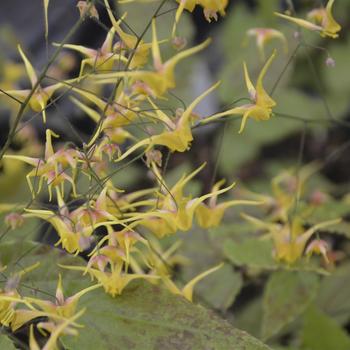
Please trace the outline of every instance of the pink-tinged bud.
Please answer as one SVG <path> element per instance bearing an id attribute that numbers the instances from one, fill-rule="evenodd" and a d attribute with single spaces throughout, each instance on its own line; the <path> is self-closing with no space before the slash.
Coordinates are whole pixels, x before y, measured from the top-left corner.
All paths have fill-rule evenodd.
<path id="1" fill-rule="evenodd" d="M 95 6 L 92 5 L 87 3 L 87 1 L 79 1 L 77 4 L 77 8 L 78 8 L 80 13 L 80 17 L 85 17 L 83 16 L 87 15 L 91 18 L 96 18 L 97 20 L 99 19 L 99 15 Z"/>
<path id="2" fill-rule="evenodd" d="M 6 215 L 4 220 L 6 225 L 12 229 L 12 230 L 16 229 L 20 227 L 24 224 L 24 218 L 21 214 L 17 213 L 14 212 L 7 215 Z"/>
<path id="3" fill-rule="evenodd" d="M 327 195 L 324 193 L 318 190 L 316 190 L 310 195 L 309 202 L 310 200 L 310 204 L 317 206 L 324 204 L 327 200 Z"/>
<path id="4" fill-rule="evenodd" d="M 177 51 L 181 50 L 187 46 L 187 42 L 186 38 L 182 37 L 179 37 L 177 36 L 172 39 L 172 45 Z"/>
<path id="5" fill-rule="evenodd" d="M 329 58 L 328 56 L 325 62 L 327 67 L 334 68 L 336 64 L 336 62 L 333 58 L 329 56 Z"/>
<path id="6" fill-rule="evenodd" d="M 154 162 L 157 166 L 161 167 L 162 165 L 162 154 L 159 150 L 155 150 L 151 149 L 151 150 L 146 152 L 146 163 L 149 168 L 152 162 L 153 163 Z"/>
<path id="7" fill-rule="evenodd" d="M 319 239 L 313 241 L 307 246 L 306 250 L 306 254 L 310 257 L 313 253 L 322 255 L 326 263 L 329 263 L 329 260 L 327 254 L 329 250 L 329 246 L 327 242 L 323 240 Z"/>
<path id="8" fill-rule="evenodd" d="M 110 161 L 116 156 L 118 157 L 121 153 L 120 148 L 117 144 L 113 143 L 106 143 L 108 144 L 104 144 L 101 148 L 102 152 L 104 152 L 108 157 Z"/>

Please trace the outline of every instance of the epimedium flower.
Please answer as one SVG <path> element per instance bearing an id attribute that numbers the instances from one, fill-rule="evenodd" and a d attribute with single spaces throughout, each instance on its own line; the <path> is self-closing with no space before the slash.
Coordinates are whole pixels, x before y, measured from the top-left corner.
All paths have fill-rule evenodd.
<path id="1" fill-rule="evenodd" d="M 329 245 L 325 240 L 319 239 L 314 239 L 306 248 L 305 254 L 309 257 L 313 254 L 317 254 L 322 255 L 325 262 L 325 263 L 329 264 L 330 262 L 327 254 L 330 249 Z"/>
<path id="2" fill-rule="evenodd" d="M 258 77 L 257 82 L 255 88 L 250 79 L 245 61 L 243 64 L 245 81 L 251 101 L 251 103 L 230 109 L 226 111 L 215 114 L 202 120 L 202 123 L 207 123 L 218 119 L 225 116 L 236 115 L 243 115 L 243 117 L 240 128 L 239 133 L 242 133 L 249 117 L 259 121 L 271 119 L 270 118 L 272 114 L 272 108 L 277 104 L 268 94 L 265 90 L 263 86 L 263 79 L 276 54 L 276 50 L 267 61 L 261 71 Z"/>
<path id="3" fill-rule="evenodd" d="M 129 65 L 130 69 L 143 67 L 148 61 L 149 56 L 149 52 L 152 46 L 152 43 L 146 43 L 134 35 L 129 34 L 122 30 L 121 25 L 122 21 L 126 19 L 127 13 L 125 13 L 118 21 L 114 16 L 110 7 L 107 0 L 104 0 L 109 17 L 116 32 L 120 38 L 120 42 L 117 42 L 114 47 L 116 52 L 122 52 L 126 50 L 130 50 L 130 55 L 132 55 Z"/>
<path id="4" fill-rule="evenodd" d="M 288 46 L 287 41 L 284 34 L 281 32 L 275 29 L 269 28 L 251 28 L 246 32 L 246 36 L 255 38 L 257 47 L 261 58 L 264 62 L 265 58 L 265 45 L 271 41 L 275 39 L 280 40 L 282 43 L 284 47 L 284 51 L 287 52 L 288 50 Z"/>
<path id="5" fill-rule="evenodd" d="M 97 49 L 88 48 L 82 45 L 64 44 L 61 46 L 64 48 L 76 51 L 87 57 L 82 60 L 80 69 L 79 78 L 83 75 L 84 70 L 86 66 L 92 66 L 93 70 L 100 71 L 111 71 L 115 62 L 125 62 L 126 59 L 121 55 L 114 52 L 113 47 L 113 41 L 115 33 L 114 26 L 108 32 L 104 42 L 100 48 L 96 50 Z M 59 46 L 62 44 L 54 43 L 54 46 Z"/>
<path id="6" fill-rule="evenodd" d="M 282 261 L 290 265 L 291 265 L 298 261 L 303 255 L 307 244 L 311 237 L 319 230 L 323 228 L 335 225 L 341 222 L 341 219 L 328 220 L 315 225 L 305 230 L 299 218 L 294 218 L 291 223 L 287 222 L 282 224 L 278 223 L 270 223 L 262 221 L 254 217 L 244 214 L 242 214 L 244 218 L 256 226 L 267 230 L 271 236 L 274 244 L 274 256 L 277 261 Z M 308 252 L 309 255 L 316 251 L 310 248 Z"/>
<path id="7" fill-rule="evenodd" d="M 61 186 L 62 194 L 64 190 L 64 182 L 67 181 L 71 183 L 74 195 L 76 195 L 75 180 L 64 172 L 70 167 L 73 172 L 76 171 L 79 154 L 75 149 L 60 149 L 55 152 L 52 143 L 52 137 L 60 137 L 48 128 L 46 131 L 46 138 L 44 159 L 18 155 L 5 155 L 3 159 L 18 160 L 27 163 L 34 168 L 26 175 L 27 182 L 33 197 L 36 195 L 31 180 L 32 177 L 40 177 L 37 193 L 41 191 L 43 180 L 47 182 L 49 193 L 49 199 L 51 202 L 52 196 L 52 188 Z"/>
<path id="8" fill-rule="evenodd" d="M 163 63 L 161 57 L 158 38 L 157 39 L 156 22 L 154 18 L 152 21 L 152 51 L 154 71 L 139 70 L 129 71 L 120 71 L 111 73 L 92 75 L 91 77 L 96 82 L 105 84 L 110 83 L 115 83 L 118 79 L 125 78 L 131 78 L 135 80 L 140 80 L 148 86 L 154 97 L 162 97 L 169 89 L 173 89 L 176 85 L 175 80 L 175 75 L 174 71 L 177 64 L 184 59 L 202 50 L 208 46 L 211 40 L 209 39 L 194 47 L 179 52 Z"/>
<path id="9" fill-rule="evenodd" d="M 175 23 L 173 29 L 173 35 L 175 35 L 177 25 L 184 10 L 191 12 L 193 12 L 196 6 L 199 5 L 203 8 L 203 12 L 206 19 L 209 23 L 213 18 L 216 22 L 218 19 L 218 12 L 221 16 L 225 16 L 225 10 L 228 4 L 228 0 L 176 0 L 179 4 L 175 17 Z"/>
<path id="10" fill-rule="evenodd" d="M 332 14 L 332 7 L 334 3 L 334 0 L 329 0 L 325 8 L 323 7 L 314 9 L 307 14 L 308 20 L 293 17 L 279 13 L 275 12 L 275 15 L 294 23 L 300 26 L 309 30 L 319 32 L 322 37 L 329 37 L 334 39 L 338 37 L 338 33 L 341 29 L 341 26 L 337 23 Z"/>
<path id="11" fill-rule="evenodd" d="M 76 312 L 78 302 L 81 297 L 87 293 L 102 286 L 101 284 L 92 285 L 86 288 L 67 298 L 64 297 L 63 287 L 62 282 L 62 277 L 60 273 L 56 290 L 55 298 L 54 302 L 48 300 L 44 300 L 35 298 L 28 297 L 24 298 L 32 304 L 30 305 L 35 305 L 40 308 L 42 312 L 45 312 L 52 315 L 56 315 L 60 317 L 67 318 L 71 318 Z"/>
<path id="12" fill-rule="evenodd" d="M 190 148 L 190 145 L 193 140 L 193 136 L 191 130 L 193 109 L 210 93 L 219 86 L 220 82 L 219 81 L 195 99 L 180 115 L 176 120 L 170 118 L 162 111 L 157 107 L 151 99 L 147 99 L 155 111 L 154 120 L 163 124 L 164 128 L 163 132 L 157 135 L 154 135 L 138 142 L 121 155 L 116 161 L 120 161 L 124 159 L 140 147 L 146 146 L 146 151 L 149 151 L 153 146 L 157 145 L 166 146 L 171 151 L 184 152 Z"/>
<path id="13" fill-rule="evenodd" d="M 191 196 L 185 196 L 183 192 L 185 186 L 198 172 L 202 170 L 206 163 L 187 176 L 183 176 L 171 189 L 167 188 L 163 179 L 155 165 L 153 163 L 153 170 L 156 175 L 158 181 L 161 189 L 161 193 L 159 193 L 159 198 L 155 199 L 155 209 L 150 208 L 147 212 L 142 214 L 138 213 L 132 213 L 129 215 L 136 216 L 141 219 L 139 223 L 140 225 L 145 227 L 160 238 L 166 235 L 173 234 L 179 230 L 184 231 L 188 231 L 192 226 L 194 215 L 199 205 L 207 199 L 218 195 L 228 191 L 233 187 L 233 185 L 223 188 L 193 199 Z"/>
<path id="14" fill-rule="evenodd" d="M 217 194 L 209 198 L 208 204 L 202 203 L 198 206 L 195 212 L 196 219 L 199 226 L 203 228 L 209 228 L 219 226 L 223 218 L 225 211 L 229 208 L 233 206 L 242 205 L 258 205 L 264 202 L 245 200 L 232 200 L 224 202 L 217 204 Z M 221 180 L 214 185 L 212 189 L 212 193 L 217 193 L 220 188 L 225 182 L 225 180 Z"/>
<path id="15" fill-rule="evenodd" d="M 120 295 L 128 284 L 135 279 L 143 279 L 150 280 L 159 279 L 159 276 L 145 274 L 129 273 L 125 267 L 125 257 L 119 253 L 117 247 L 112 247 L 115 252 L 113 260 L 108 256 L 102 254 L 92 258 L 92 262 L 86 266 L 73 266 L 59 265 L 60 267 L 77 271 L 82 271 L 89 274 L 92 280 L 95 279 L 102 285 L 106 293 L 110 294 L 113 297 Z M 100 260 L 102 256 L 103 260 Z M 106 253 L 105 249 L 104 253 Z"/>
<path id="16" fill-rule="evenodd" d="M 37 342 L 34 335 L 34 329 L 32 324 L 30 327 L 29 342 L 29 346 L 30 350 L 58 350 L 59 348 L 57 343 L 60 336 L 65 335 L 70 335 L 77 336 L 79 332 L 75 329 L 79 326 L 75 321 L 82 316 L 86 309 L 82 309 L 71 317 L 61 321 L 60 323 L 54 322 L 40 322 L 35 325 L 41 332 L 45 331 L 50 333 L 50 335 L 44 346 L 40 347 Z"/>
<path id="17" fill-rule="evenodd" d="M 65 86 L 65 82 L 57 83 L 46 87 L 42 87 L 37 84 L 38 78 L 36 73 L 32 65 L 22 50 L 20 45 L 18 45 L 18 50 L 24 62 L 26 71 L 28 76 L 31 83 L 32 89 L 36 88 L 29 100 L 29 105 L 31 109 L 35 112 L 41 112 L 43 119 L 44 123 L 46 123 L 46 110 L 47 104 L 49 100 L 52 96 L 55 91 L 64 86 Z M 24 103 L 27 98 L 31 94 L 32 90 L 28 89 L 23 90 L 7 90 L 3 92 L 0 92 L 0 94 L 5 94 L 13 97 L 19 101 L 19 102 Z"/>
<path id="18" fill-rule="evenodd" d="M 210 274 L 216 271 L 222 267 L 223 263 L 220 264 L 208 270 L 201 273 L 188 282 L 182 289 L 179 289 L 173 281 L 168 277 L 163 277 L 162 280 L 165 285 L 173 294 L 177 294 L 181 295 L 187 299 L 188 301 L 192 302 L 193 298 L 193 292 L 194 286 L 204 278 Z"/>
<path id="19" fill-rule="evenodd" d="M 99 202 L 97 202 L 97 207 L 89 209 L 85 207 L 79 207 L 70 213 L 59 191 L 56 189 L 58 205 L 58 213 L 48 210 L 26 209 L 27 214 L 24 215 L 27 217 L 38 217 L 50 223 L 55 229 L 59 236 L 59 240 L 55 245 L 61 244 L 63 249 L 72 254 L 77 254 L 89 247 L 88 241 L 89 242 L 94 231 L 97 227 L 121 223 L 121 221 L 116 219 L 113 215 L 104 210 L 99 208 Z M 100 196 L 104 197 L 106 191 L 102 191 Z"/>
<path id="20" fill-rule="evenodd" d="M 103 132 L 109 139 L 111 141 L 119 144 L 124 142 L 127 138 L 132 138 L 131 134 L 121 127 L 131 124 L 135 119 L 140 110 L 138 106 L 138 102 L 128 96 L 122 90 L 121 92 L 117 91 L 115 99 L 110 103 L 108 103 L 94 94 L 93 93 L 76 88 L 72 88 L 72 90 L 79 94 L 94 104 L 98 108 L 100 112 L 98 112 L 84 103 L 71 96 L 71 100 L 93 120 L 97 124 L 99 124 L 95 134 L 92 136 L 88 146 L 92 145 L 100 135 Z"/>

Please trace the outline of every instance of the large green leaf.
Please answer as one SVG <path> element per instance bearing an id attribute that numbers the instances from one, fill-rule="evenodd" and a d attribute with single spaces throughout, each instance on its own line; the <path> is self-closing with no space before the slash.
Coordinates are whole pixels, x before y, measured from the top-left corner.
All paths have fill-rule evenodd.
<path id="1" fill-rule="evenodd" d="M 285 326 L 289 324 L 299 316 L 309 305 L 316 296 L 319 284 L 319 277 L 313 273 L 307 272 L 277 271 L 270 276 L 264 291 L 263 302 L 263 311 L 262 334 L 263 339 L 267 339 L 276 334 Z"/>
<path id="2" fill-rule="evenodd" d="M 328 350 L 332 349 L 341 350 L 346 350 L 350 349 L 350 339 L 347 333 L 333 320 L 316 307 L 310 307 L 305 315 L 304 322 L 304 326 L 302 334 L 303 349 L 312 350 Z"/>
<path id="3" fill-rule="evenodd" d="M 223 349 L 248 350 L 269 349 L 261 343 L 246 333 L 235 329 L 228 323 L 220 319 L 212 313 L 199 306 L 194 305 L 182 298 L 171 294 L 161 287 L 142 282 L 132 284 L 121 296 L 114 299 L 106 295 L 101 290 L 91 293 L 85 297 L 82 305 L 86 306 L 88 310 L 80 320 L 86 327 L 80 331 L 80 337 L 68 338 L 64 342 L 69 349 L 92 349 L 96 350 L 115 349 L 134 349 L 147 350 L 160 349 L 164 350 L 171 349 Z"/>
<path id="4" fill-rule="evenodd" d="M 229 240 L 226 241 L 224 247 L 224 253 L 228 259 L 236 265 L 241 266 L 246 266 L 256 268 L 272 269 L 276 269 L 278 266 L 272 256 L 273 246 L 272 242 L 270 240 L 248 239 L 245 242 L 239 243 Z"/>
<path id="5" fill-rule="evenodd" d="M 129 286 L 122 295 L 114 298 L 104 293 L 102 289 L 91 292 L 82 297 L 78 305 L 79 309 L 86 307 L 88 311 L 77 321 L 85 326 L 79 330 L 79 337 L 65 337 L 63 341 L 67 349 L 104 349 L 138 349 L 143 350 L 164 349 L 202 349 L 206 347 L 211 349 L 262 350 L 269 348 L 245 332 L 235 329 L 227 322 L 219 318 L 211 312 L 197 305 L 192 304 L 182 297 L 173 294 L 161 287 L 144 282 L 133 282 Z M 80 273 L 57 268 L 57 263 L 81 265 L 82 259 L 78 257 L 72 257 L 59 250 L 29 242 L 19 243 L 8 242 L 0 245 L 0 260 L 3 265 L 7 265 L 6 275 L 28 266 L 37 261 L 41 263 L 40 267 L 25 275 L 21 283 L 20 291 L 24 295 L 35 295 L 47 298 L 54 298 L 54 291 L 56 287 L 58 272 L 62 272 L 64 292 L 66 296 L 72 295 L 91 283 L 89 278 L 83 277 Z"/>
<path id="6" fill-rule="evenodd" d="M 350 264 L 348 263 L 335 270 L 332 275 L 328 276 L 322 280 L 320 287 L 320 291 L 317 298 L 317 304 L 320 308 L 323 311 L 341 324 L 345 324 L 350 321 L 350 292 L 349 288 L 350 282 Z"/>

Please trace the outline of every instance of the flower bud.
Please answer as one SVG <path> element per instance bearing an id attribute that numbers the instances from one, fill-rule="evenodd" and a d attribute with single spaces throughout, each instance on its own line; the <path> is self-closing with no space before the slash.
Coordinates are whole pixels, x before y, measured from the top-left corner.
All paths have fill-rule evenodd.
<path id="1" fill-rule="evenodd" d="M 4 220 L 6 225 L 12 229 L 13 230 L 18 228 L 22 226 L 24 222 L 24 218 L 21 214 L 13 212 L 7 215 L 6 215 Z"/>
<path id="2" fill-rule="evenodd" d="M 336 62 L 332 57 L 328 56 L 325 62 L 327 67 L 334 68 L 336 64 Z"/>

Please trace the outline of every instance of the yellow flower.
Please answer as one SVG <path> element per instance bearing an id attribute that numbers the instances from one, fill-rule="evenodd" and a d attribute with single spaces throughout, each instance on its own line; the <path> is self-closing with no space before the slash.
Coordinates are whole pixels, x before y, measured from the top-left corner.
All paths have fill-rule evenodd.
<path id="1" fill-rule="evenodd" d="M 156 175 L 163 193 L 160 194 L 160 198 L 155 199 L 156 208 L 143 214 L 137 213 L 131 215 L 142 219 L 139 224 L 147 228 L 159 238 L 177 232 L 178 230 L 187 231 L 192 227 L 193 218 L 198 207 L 201 203 L 207 199 L 228 191 L 233 187 L 233 185 L 223 188 L 193 199 L 189 196 L 184 196 L 183 190 L 185 185 L 206 165 L 204 164 L 187 176 L 183 176 L 171 189 L 166 189 L 164 181 L 155 165 L 153 163 L 153 170 Z"/>
<path id="2" fill-rule="evenodd" d="M 288 48 L 287 41 L 283 33 L 277 30 L 269 28 L 252 28 L 247 31 L 246 35 L 249 37 L 255 37 L 256 41 L 256 44 L 260 54 L 262 60 L 265 60 L 265 53 L 264 48 L 267 43 L 274 39 L 277 39 L 283 42 L 285 52 L 287 52 Z"/>
<path id="3" fill-rule="evenodd" d="M 78 335 L 77 330 L 72 327 L 76 327 L 80 326 L 74 321 L 82 316 L 86 309 L 83 309 L 77 313 L 69 318 L 62 320 L 59 322 L 40 322 L 35 325 L 42 332 L 44 330 L 50 333 L 50 335 L 44 346 L 41 348 L 38 344 L 35 338 L 33 325 L 30 325 L 29 346 L 30 350 L 55 350 L 59 349 L 57 344 L 58 338 L 62 335 Z"/>
<path id="4" fill-rule="evenodd" d="M 298 218 L 294 219 L 291 223 L 278 224 L 274 223 L 267 223 L 253 217 L 243 214 L 244 218 L 252 223 L 257 227 L 266 229 L 270 234 L 274 243 L 274 256 L 276 260 L 285 262 L 288 264 L 292 264 L 299 260 L 303 256 L 306 244 L 313 235 L 320 229 L 340 223 L 341 219 L 330 220 L 315 225 L 305 231 L 301 222 Z"/>
<path id="5" fill-rule="evenodd" d="M 93 267 L 89 266 L 86 267 L 82 266 L 72 266 L 58 265 L 61 267 L 72 270 L 79 271 L 83 271 L 85 275 L 85 273 L 89 273 L 91 279 L 97 279 L 107 293 L 114 297 L 121 294 L 125 288 L 132 280 L 139 279 L 157 279 L 160 277 L 151 275 L 143 274 L 138 274 L 130 273 L 123 271 L 124 263 L 122 260 L 116 263 L 109 263 L 110 269 L 105 270 L 106 264 L 103 269 L 97 269 Z"/>
<path id="6" fill-rule="evenodd" d="M 102 286 L 101 284 L 92 285 L 67 298 L 65 298 L 63 293 L 62 278 L 60 273 L 59 276 L 54 302 L 51 301 L 28 297 L 24 298 L 32 305 L 35 305 L 40 308 L 42 312 L 61 317 L 65 318 L 69 318 L 73 317 L 76 312 L 77 305 L 80 298 L 87 293 Z"/>
<path id="7" fill-rule="evenodd" d="M 85 47 L 81 45 L 63 44 L 62 47 L 76 51 L 84 55 L 86 58 L 82 60 L 80 70 L 79 77 L 81 77 L 87 65 L 92 67 L 94 71 L 108 71 L 112 70 L 114 63 L 120 61 L 124 62 L 127 60 L 121 55 L 113 52 L 113 40 L 115 33 L 114 27 L 112 27 L 107 34 L 104 42 L 100 48 L 96 50 L 94 49 Z M 54 46 L 61 46 L 57 43 L 53 43 Z"/>
<path id="8" fill-rule="evenodd" d="M 217 12 L 222 16 L 226 15 L 225 14 L 225 10 L 228 4 L 228 0 L 176 0 L 179 4 L 175 17 L 175 23 L 173 29 L 173 35 L 175 35 L 177 25 L 184 10 L 188 10 L 189 12 L 193 12 L 196 6 L 199 5 L 203 8 L 204 16 L 209 23 L 213 18 L 216 22 L 218 18 Z"/>
<path id="9" fill-rule="evenodd" d="M 148 86 L 154 96 L 159 97 L 165 94 L 168 90 L 176 87 L 174 70 L 177 64 L 184 59 L 202 50 L 208 46 L 210 42 L 210 38 L 199 45 L 189 49 L 180 52 L 163 63 L 161 58 L 158 39 L 157 36 L 155 19 L 152 20 L 152 51 L 154 71 L 137 70 L 133 71 L 122 71 L 106 74 L 100 74 L 91 76 L 95 81 L 99 81 L 101 83 L 114 83 L 121 78 L 131 78 L 135 80 L 140 80 Z"/>
<path id="10" fill-rule="evenodd" d="M 244 200 L 233 200 L 225 202 L 218 204 L 216 203 L 217 199 L 217 194 L 209 198 L 208 204 L 202 203 L 198 206 L 195 212 L 196 219 L 200 227 L 205 228 L 209 228 L 218 226 L 221 222 L 223 218 L 225 211 L 229 208 L 233 206 L 240 205 L 258 205 L 263 203 L 263 202 Z M 225 180 L 217 182 L 212 189 L 212 193 L 217 193 L 221 186 L 224 184 Z"/>
<path id="11" fill-rule="evenodd" d="M 337 33 L 341 30 L 341 26 L 337 23 L 332 14 L 332 7 L 334 3 L 334 0 L 329 0 L 327 4 L 326 8 L 323 7 L 315 9 L 309 12 L 307 16 L 309 20 L 314 21 L 312 22 L 298 18 L 296 18 L 275 12 L 275 15 L 288 20 L 300 26 L 310 30 L 319 32 L 322 37 L 326 37 L 337 38 L 338 34 Z"/>
<path id="12" fill-rule="evenodd" d="M 121 52 L 126 49 L 130 51 L 130 55 L 132 56 L 129 66 L 131 68 L 138 68 L 143 66 L 147 63 L 149 55 L 149 51 L 153 45 L 150 43 L 145 43 L 142 39 L 138 39 L 136 36 L 129 34 L 122 30 L 120 26 L 122 21 L 127 17 L 127 12 L 117 21 L 114 16 L 110 7 L 107 0 L 104 0 L 109 17 L 116 32 L 119 35 L 121 42 L 119 42 L 114 46 L 116 52 L 119 51 Z"/>
<path id="13" fill-rule="evenodd" d="M 18 49 L 21 56 L 24 62 L 27 74 L 30 80 L 32 88 L 36 87 L 34 92 L 29 100 L 29 106 L 33 111 L 42 113 L 44 123 L 46 123 L 46 108 L 48 101 L 56 90 L 63 86 L 65 86 L 65 82 L 55 84 L 44 88 L 37 84 L 38 79 L 35 71 L 32 65 L 18 44 Z M 26 89 L 24 90 L 8 90 L 0 93 L 1 94 L 5 94 L 13 97 L 23 103 L 31 93 L 31 89 Z"/>
<path id="14" fill-rule="evenodd" d="M 168 147 L 170 151 L 184 152 L 190 148 L 193 137 L 191 129 L 192 121 L 191 119 L 193 110 L 200 102 L 204 98 L 211 92 L 218 87 L 220 83 L 219 81 L 195 99 L 187 108 L 176 121 L 170 118 L 153 103 L 151 99 L 148 99 L 156 114 L 154 118 L 157 121 L 161 122 L 164 126 L 164 130 L 163 132 L 140 141 L 130 148 L 117 159 L 117 161 L 123 160 L 136 150 L 141 147 L 147 146 L 147 150 L 156 145 L 160 145 Z"/>
<path id="15" fill-rule="evenodd" d="M 259 121 L 262 120 L 266 120 L 270 119 L 272 113 L 272 109 L 276 104 L 274 100 L 268 95 L 263 86 L 263 79 L 276 54 L 275 50 L 272 55 L 268 60 L 259 74 L 257 82 L 256 87 L 254 87 L 250 79 L 247 68 L 246 63 L 243 64 L 245 80 L 249 95 L 252 103 L 243 105 L 226 111 L 215 114 L 209 117 L 202 120 L 202 123 L 207 123 L 225 116 L 238 114 L 242 114 L 243 116 L 239 133 L 241 133 L 244 129 L 247 119 L 251 117 Z"/>
<path id="16" fill-rule="evenodd" d="M 40 177 L 37 193 L 39 193 L 41 189 L 43 181 L 46 180 L 49 192 L 49 199 L 51 202 L 52 194 L 52 187 L 57 188 L 59 185 L 63 194 L 63 186 L 65 181 L 69 181 L 71 183 L 74 195 L 76 195 L 75 183 L 72 177 L 66 174 L 65 171 L 69 166 L 74 173 L 77 167 L 77 161 L 79 154 L 75 149 L 61 149 L 55 152 L 54 151 L 52 143 L 52 137 L 60 137 L 48 128 L 46 131 L 46 139 L 44 159 L 30 157 L 17 155 L 5 155 L 3 159 L 16 160 L 22 161 L 32 166 L 33 168 L 26 176 L 29 187 L 34 199 L 35 193 L 31 180 L 32 177 Z"/>
<path id="17" fill-rule="evenodd" d="M 210 274 L 216 271 L 222 267 L 223 263 L 220 264 L 202 273 L 195 277 L 191 280 L 180 290 L 172 280 L 168 277 L 163 277 L 163 281 L 165 285 L 172 293 L 181 295 L 191 302 L 192 302 L 193 296 L 193 292 L 194 286 L 204 278 Z"/>

